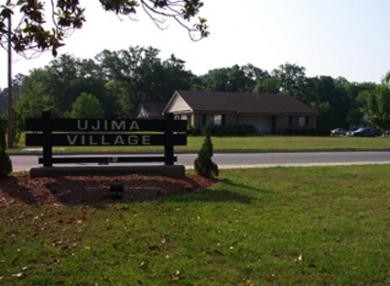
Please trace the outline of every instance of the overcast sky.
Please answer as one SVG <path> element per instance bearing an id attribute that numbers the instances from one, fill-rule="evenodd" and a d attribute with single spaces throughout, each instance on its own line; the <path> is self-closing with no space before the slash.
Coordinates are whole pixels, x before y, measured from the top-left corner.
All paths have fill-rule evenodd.
<path id="1" fill-rule="evenodd" d="M 243 65 L 249 63 L 269 71 L 287 62 L 305 66 L 307 76 L 328 75 L 335 77 L 342 76 L 349 80 L 358 82 L 369 81 L 379 82 L 386 72 L 390 70 L 390 0 L 213 0 L 204 0 L 205 5 L 200 14 L 208 19 L 211 34 L 208 38 L 198 42 L 191 41 L 186 32 L 174 22 L 168 23 L 166 29 L 161 31 L 140 11 L 136 22 L 125 17 L 121 19 L 102 10 L 98 1 L 84 0 L 82 4 L 86 9 L 87 21 L 82 29 L 77 31 L 65 42 L 66 46 L 60 49 L 60 54 L 67 53 L 80 58 L 92 58 L 104 49 L 115 50 L 126 49 L 130 46 L 151 46 L 162 50 L 160 55 L 164 60 L 172 53 L 186 62 L 186 68 L 199 75 L 215 68 L 231 66 L 235 64 Z M 14 56 L 13 74 L 20 73 L 28 74 L 29 70 L 48 64 L 53 59 L 49 51 L 35 59 L 27 60 L 19 56 Z M 0 85 L 3 89 L 6 85 L 6 52 L 0 51 Z"/>

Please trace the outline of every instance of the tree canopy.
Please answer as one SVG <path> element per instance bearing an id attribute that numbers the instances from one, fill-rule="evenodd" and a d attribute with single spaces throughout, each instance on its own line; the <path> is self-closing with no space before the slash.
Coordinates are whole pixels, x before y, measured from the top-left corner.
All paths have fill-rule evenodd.
<path id="1" fill-rule="evenodd" d="M 43 50 L 51 49 L 53 55 L 57 55 L 57 50 L 64 44 L 64 40 L 73 30 L 82 28 L 83 24 L 87 19 L 85 17 L 85 10 L 78 0 L 64 0 L 50 1 L 38 0 L 34 1 L 28 0 L 20 0 L 16 1 L 8 0 L 4 4 L 0 6 L 0 43 L 3 47 L 8 38 L 8 20 L 12 19 L 15 28 L 12 29 L 10 37 L 14 50 L 19 53 L 29 50 L 45 51 Z M 172 19 L 185 28 L 193 39 L 205 37 L 209 34 L 206 19 L 199 17 L 196 19 L 203 4 L 200 0 L 179 0 L 175 1 L 165 0 L 98 0 L 104 10 L 120 15 L 130 16 L 142 10 L 148 15 L 157 26 L 161 27 L 167 19 Z"/>
<path id="2" fill-rule="evenodd" d="M 204 90 L 213 91 L 268 92 L 275 95 L 286 94 L 297 98 L 319 111 L 318 124 L 318 132 L 328 134 L 330 129 L 337 127 L 352 128 L 361 124 L 370 124 L 382 129 L 388 129 L 389 107 L 389 87 L 384 79 L 383 84 L 350 82 L 346 79 L 327 76 L 307 77 L 304 67 L 286 63 L 270 72 L 249 64 L 241 66 L 237 65 L 209 70 L 206 74 L 198 76 L 185 68 L 185 62 L 173 55 L 165 59 L 161 59 L 159 50 L 152 47 L 133 46 L 126 49 L 116 51 L 104 50 L 92 59 L 79 59 L 69 55 L 63 55 L 51 61 L 49 65 L 32 71 L 26 76 L 18 75 L 13 82 L 16 99 L 16 113 L 22 118 L 40 116 L 42 111 L 50 108 L 55 116 L 70 117 L 76 100 L 82 93 L 91 94 L 100 102 L 105 117 L 111 118 L 126 117 L 133 117 L 139 103 L 143 101 L 168 101 L 175 90 Z M 5 107 L 5 100 L 6 88 L 0 92 L 0 109 Z"/>
<path id="3" fill-rule="evenodd" d="M 80 118 L 84 119 L 93 118 L 104 118 L 104 111 L 100 102 L 96 97 L 91 94 L 85 93 L 81 93 L 79 97 L 77 97 L 71 107 L 70 116 L 72 118 Z"/>

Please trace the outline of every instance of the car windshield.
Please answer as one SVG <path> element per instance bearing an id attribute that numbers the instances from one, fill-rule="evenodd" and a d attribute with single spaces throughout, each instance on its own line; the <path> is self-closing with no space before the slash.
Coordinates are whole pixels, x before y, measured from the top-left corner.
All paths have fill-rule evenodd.
<path id="1" fill-rule="evenodd" d="M 356 132 L 360 132 L 365 130 L 365 128 L 358 128 L 358 129 L 354 131 Z"/>

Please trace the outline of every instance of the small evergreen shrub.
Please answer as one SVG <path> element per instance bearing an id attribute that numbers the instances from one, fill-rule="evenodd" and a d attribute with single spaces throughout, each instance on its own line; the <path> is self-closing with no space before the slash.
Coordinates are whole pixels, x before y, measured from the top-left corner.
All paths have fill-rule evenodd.
<path id="1" fill-rule="evenodd" d="M 1 120 L 0 121 L 0 177 L 2 177 L 6 176 L 12 172 L 12 164 L 10 159 L 7 153 L 5 152 L 6 148 L 6 142 L 5 138 L 6 134 L 6 126 L 5 121 Z"/>
<path id="2" fill-rule="evenodd" d="M 210 133 L 206 131 L 206 137 L 202 145 L 200 150 L 199 150 L 197 159 L 194 162 L 194 166 L 196 173 L 204 177 L 211 177 L 218 176 L 219 174 L 218 166 L 212 161 L 213 151 L 213 146 L 211 140 Z"/>

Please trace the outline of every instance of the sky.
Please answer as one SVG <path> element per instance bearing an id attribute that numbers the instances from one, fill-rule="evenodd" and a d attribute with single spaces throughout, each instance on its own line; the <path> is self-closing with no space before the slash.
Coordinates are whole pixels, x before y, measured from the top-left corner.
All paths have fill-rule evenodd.
<path id="1" fill-rule="evenodd" d="M 260 68 L 270 71 L 287 62 L 306 67 L 306 76 L 329 75 L 333 77 L 343 76 L 350 81 L 362 82 L 366 81 L 379 82 L 390 68 L 390 0 L 209 0 L 205 0 L 200 15 L 208 19 L 210 36 L 198 42 L 191 41 L 186 31 L 174 22 L 166 22 L 164 30 L 160 30 L 141 10 L 133 20 L 126 17 L 118 17 L 103 10 L 97 0 L 81 0 L 81 4 L 86 8 L 86 22 L 81 30 L 75 31 L 65 42 L 66 46 L 60 49 L 59 54 L 70 54 L 79 58 L 92 58 L 105 49 L 112 50 L 126 49 L 131 46 L 151 46 L 160 50 L 160 57 L 165 60 L 172 54 L 186 62 L 186 68 L 198 75 L 205 74 L 208 70 L 235 65 L 244 65 L 250 63 Z M 13 61 L 13 74 L 28 74 L 30 70 L 47 65 L 53 58 L 50 52 L 46 52 L 33 59 L 28 59 L 15 55 Z M 6 87 L 7 80 L 6 51 L 0 50 L 0 88 Z"/>

